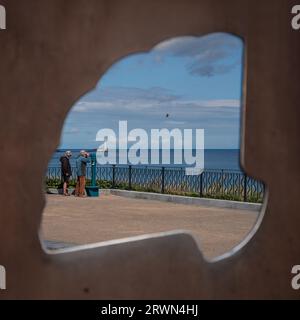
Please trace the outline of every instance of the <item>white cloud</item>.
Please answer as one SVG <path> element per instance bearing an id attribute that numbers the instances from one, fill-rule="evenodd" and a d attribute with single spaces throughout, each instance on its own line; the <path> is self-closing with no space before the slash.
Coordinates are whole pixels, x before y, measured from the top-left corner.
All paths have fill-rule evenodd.
<path id="1" fill-rule="evenodd" d="M 221 108 L 224 107 L 228 107 L 239 108 L 241 105 L 241 101 L 237 99 L 213 99 L 211 100 L 201 100 L 187 101 L 184 103 L 193 103 L 197 106 L 202 107 L 217 107 Z"/>
<path id="2" fill-rule="evenodd" d="M 110 128 L 116 130 L 120 120 L 128 120 L 128 130 L 136 128 L 142 128 L 148 131 L 154 128 L 165 128 L 170 129 L 177 128 L 181 129 L 198 128 L 204 128 L 209 136 L 213 137 L 217 133 L 219 137 L 238 136 L 239 134 L 240 100 L 234 99 L 192 100 L 173 95 L 169 91 L 159 88 L 144 89 L 138 90 L 131 88 L 121 87 L 123 88 L 110 88 L 106 91 L 107 95 L 102 95 L 101 101 L 81 101 L 76 104 L 70 115 L 69 122 L 64 133 L 70 138 L 80 131 L 80 134 L 76 135 L 76 142 L 78 145 L 84 141 L 94 140 L 98 130 L 105 128 Z M 211 145 L 210 138 L 208 138 L 209 145 Z"/>
<path id="3" fill-rule="evenodd" d="M 230 34 L 222 33 L 215 33 L 200 37 L 193 37 L 191 36 L 174 38 L 163 42 L 154 47 L 152 51 L 154 55 L 154 61 L 158 61 L 161 62 L 166 56 L 170 56 L 189 59 L 185 66 L 190 74 L 198 76 L 209 77 L 228 73 L 237 66 L 241 64 L 242 52 L 242 47 L 243 47 L 241 39 Z"/>
<path id="4" fill-rule="evenodd" d="M 67 128 L 64 130 L 64 134 L 75 134 L 80 133 L 80 129 L 76 127 L 70 127 L 72 128 Z"/>
<path id="5" fill-rule="evenodd" d="M 184 36 L 182 37 L 178 37 L 167 40 L 162 42 L 155 46 L 152 50 L 153 52 L 162 53 L 170 53 L 175 54 L 178 50 L 179 48 L 186 47 L 190 47 L 195 45 L 195 41 L 200 38 L 195 37 L 191 36 Z"/>
<path id="6" fill-rule="evenodd" d="M 112 87 L 106 90 L 101 98 L 101 101 L 81 101 L 74 106 L 73 111 L 80 113 L 101 112 L 118 113 L 120 116 L 129 112 L 134 112 L 146 116 L 148 113 L 152 115 L 167 113 L 181 113 L 189 110 L 194 112 L 201 111 L 213 111 L 214 108 L 222 109 L 229 108 L 240 108 L 240 100 L 236 99 L 223 99 L 201 100 L 186 100 L 181 97 L 173 95 L 169 92 L 161 88 L 140 89 L 121 87 Z"/>
<path id="7" fill-rule="evenodd" d="M 102 110 L 111 108 L 115 105 L 111 102 L 107 102 L 103 101 L 101 102 L 80 102 L 75 105 L 72 110 L 72 111 L 77 112 L 87 112 L 95 110 Z"/>

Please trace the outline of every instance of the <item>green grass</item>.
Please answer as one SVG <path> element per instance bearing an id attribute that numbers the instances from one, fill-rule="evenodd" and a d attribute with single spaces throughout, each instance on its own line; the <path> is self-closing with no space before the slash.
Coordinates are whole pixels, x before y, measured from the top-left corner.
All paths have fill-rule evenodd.
<path id="1" fill-rule="evenodd" d="M 208 189 L 204 195 L 203 193 L 203 198 L 220 199 L 224 200 L 243 201 L 243 194 L 241 190 L 238 194 L 230 190 L 222 189 L 222 186 L 219 184 L 212 184 Z M 146 187 L 133 183 L 130 190 L 144 192 L 161 193 L 161 188 L 160 181 L 156 180 L 152 180 Z M 196 192 L 184 191 L 188 189 L 186 185 L 182 184 L 176 189 L 168 187 L 165 188 L 165 194 L 169 194 L 176 195 L 194 197 L 200 197 L 200 194 Z M 129 190 L 129 185 L 125 182 L 117 182 L 113 187 L 112 181 L 106 180 L 97 180 L 97 185 L 102 189 L 112 189 Z M 46 178 L 45 183 L 46 188 L 62 188 L 62 184 L 61 179 L 55 178 L 52 179 Z M 258 203 L 262 203 L 263 199 L 260 194 L 252 190 L 251 195 L 247 197 L 247 202 Z M 71 187 L 76 187 L 76 180 L 71 178 L 69 185 Z M 87 178 L 87 186 L 91 185 L 91 180 Z"/>

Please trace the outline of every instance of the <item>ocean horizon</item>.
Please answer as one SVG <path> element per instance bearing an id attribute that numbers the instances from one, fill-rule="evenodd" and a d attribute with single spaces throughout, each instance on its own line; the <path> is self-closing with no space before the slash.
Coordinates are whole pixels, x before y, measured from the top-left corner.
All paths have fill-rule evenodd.
<path id="1" fill-rule="evenodd" d="M 240 149 L 204 149 L 204 166 L 207 170 L 211 169 L 216 170 L 230 170 L 243 171 L 240 166 Z M 75 165 L 75 160 L 79 154 L 80 150 L 84 149 L 89 152 L 94 152 L 98 149 L 85 148 L 80 149 L 70 148 L 71 149 L 63 148 L 58 148 L 54 153 L 48 165 L 50 167 L 55 167 L 60 166 L 59 158 L 68 150 L 72 151 L 73 155 L 71 159 L 71 165 Z M 188 165 L 183 162 L 182 164 L 174 164 L 174 149 L 170 149 L 170 164 L 157 164 L 153 165 L 150 163 L 146 165 L 142 164 L 140 166 L 150 166 L 181 167 L 188 167 Z M 117 160 L 121 152 L 127 152 L 128 150 L 121 149 L 117 149 L 116 152 Z M 148 158 L 151 159 L 151 150 L 148 150 Z M 155 152 L 161 153 L 164 150 L 160 149 Z M 192 151 L 194 155 L 197 150 L 194 149 Z M 118 166 L 118 161 L 116 163 Z"/>

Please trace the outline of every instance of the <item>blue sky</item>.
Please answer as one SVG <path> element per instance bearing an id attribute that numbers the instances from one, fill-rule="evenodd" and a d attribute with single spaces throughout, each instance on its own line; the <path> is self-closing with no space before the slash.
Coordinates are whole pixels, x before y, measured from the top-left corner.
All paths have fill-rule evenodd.
<path id="1" fill-rule="evenodd" d="M 96 134 L 100 129 L 107 128 L 114 129 L 118 134 L 118 120 L 128 120 L 128 130 L 136 128 L 144 128 L 148 133 L 152 129 L 168 128 L 191 129 L 205 129 L 205 148 L 226 149 L 235 149 L 239 147 L 240 104 L 241 98 L 243 42 L 238 38 L 228 34 L 216 33 L 201 37 L 183 37 L 171 39 L 159 44 L 147 53 L 131 55 L 114 64 L 99 81 L 97 88 L 84 96 L 74 105 L 66 119 L 62 134 L 60 148 L 97 148 L 101 143 L 95 141 Z"/>

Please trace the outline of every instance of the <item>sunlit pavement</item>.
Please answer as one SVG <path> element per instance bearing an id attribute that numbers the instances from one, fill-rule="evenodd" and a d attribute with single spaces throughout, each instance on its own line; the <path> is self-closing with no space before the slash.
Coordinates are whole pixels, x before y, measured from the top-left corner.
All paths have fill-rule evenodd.
<path id="1" fill-rule="evenodd" d="M 252 211 L 196 206 L 171 203 L 149 200 L 133 199 L 111 195 L 102 195 L 98 198 L 77 198 L 73 196 L 67 197 L 56 195 L 47 195 L 47 204 L 44 212 L 42 228 L 43 238 L 48 241 L 46 245 L 53 249 L 60 248 L 73 244 L 83 244 L 135 236 L 145 234 L 176 230 L 184 230 L 191 231 L 193 235 L 199 239 L 202 252 L 208 258 L 214 257 L 226 252 L 243 240 L 256 221 L 258 213 Z"/>

